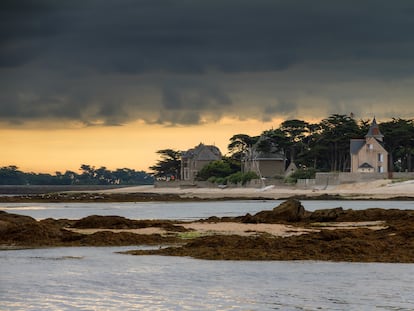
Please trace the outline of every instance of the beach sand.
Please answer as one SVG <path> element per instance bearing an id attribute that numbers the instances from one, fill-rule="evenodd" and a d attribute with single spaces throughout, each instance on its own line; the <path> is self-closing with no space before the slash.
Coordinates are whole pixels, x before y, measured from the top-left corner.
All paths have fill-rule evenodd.
<path id="1" fill-rule="evenodd" d="M 180 223 L 180 225 L 187 229 L 192 230 L 197 236 L 218 234 L 225 235 L 229 235 L 250 236 L 265 233 L 274 236 L 283 237 L 287 237 L 305 234 L 315 232 L 320 232 L 321 228 L 325 230 L 335 230 L 340 229 L 344 230 L 361 229 L 381 230 L 388 228 L 383 221 L 365 221 L 363 222 L 348 222 L 326 223 L 322 226 L 319 224 L 315 224 L 315 227 L 307 228 L 300 226 L 295 226 L 284 224 L 269 224 L 259 223 L 255 224 L 231 222 L 194 222 Z M 129 229 L 111 229 L 105 228 L 101 229 L 97 228 L 92 229 L 64 228 L 76 233 L 85 234 L 92 234 L 104 231 L 110 231 L 114 233 L 127 232 L 137 234 L 158 234 L 165 235 L 169 233 L 168 231 L 160 227 L 147 227 L 149 228 Z"/>
<path id="2" fill-rule="evenodd" d="M 414 197 L 414 180 L 398 182 L 390 180 L 375 180 L 375 181 L 346 184 L 331 186 L 325 188 L 316 187 L 305 189 L 294 186 L 270 186 L 263 188 L 244 188 L 240 187 L 216 188 L 190 188 L 168 187 L 141 186 L 129 187 L 100 191 L 102 193 L 144 193 L 175 194 L 185 198 L 206 198 L 210 199 L 219 198 L 230 198 L 234 197 L 241 198 L 257 198 L 264 197 L 274 199 L 283 199 L 296 196 L 300 196 L 315 197 L 323 195 L 338 195 L 345 198 L 378 199 L 388 199 L 398 197 Z"/>

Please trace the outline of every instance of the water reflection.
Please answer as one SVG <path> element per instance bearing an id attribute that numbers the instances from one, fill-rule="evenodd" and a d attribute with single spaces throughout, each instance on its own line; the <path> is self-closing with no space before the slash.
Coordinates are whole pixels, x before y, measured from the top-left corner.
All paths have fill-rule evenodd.
<path id="1" fill-rule="evenodd" d="M 412 310 L 414 305 L 414 296 L 412 288 L 414 281 L 414 265 L 406 264 L 371 264 L 316 262 L 306 261 L 287 262 L 269 261 L 257 262 L 196 260 L 188 258 L 153 256 L 134 256 L 117 254 L 113 252 L 131 249 L 131 247 L 77 248 L 62 248 L 10 251 L 0 251 L 1 286 L 0 301 L 4 310 L 180 310 L 384 310 Z"/>

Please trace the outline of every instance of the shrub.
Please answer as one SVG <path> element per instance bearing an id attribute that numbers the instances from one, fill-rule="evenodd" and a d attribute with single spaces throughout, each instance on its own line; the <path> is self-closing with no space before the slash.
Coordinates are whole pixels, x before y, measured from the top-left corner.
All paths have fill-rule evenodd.
<path id="1" fill-rule="evenodd" d="M 213 176 L 210 177 L 206 180 L 211 183 L 216 183 L 217 177 Z"/>
<path id="2" fill-rule="evenodd" d="M 313 168 L 301 168 L 303 169 L 299 169 L 293 173 L 287 178 L 286 178 L 285 182 L 290 183 L 296 183 L 298 179 L 310 179 L 315 178 L 316 170 Z"/>
<path id="3" fill-rule="evenodd" d="M 233 184 L 239 184 L 237 183 L 241 182 L 242 178 L 242 174 L 241 172 L 237 172 L 237 173 L 232 174 L 228 176 L 228 181 Z"/>
<path id="4" fill-rule="evenodd" d="M 218 177 L 217 179 L 216 177 L 215 183 L 219 185 L 227 185 L 227 184 L 228 181 L 226 177 Z"/>
<path id="5" fill-rule="evenodd" d="M 228 181 L 233 184 L 237 184 L 242 183 L 240 184 L 244 185 L 251 180 L 259 178 L 257 174 L 254 172 L 250 172 L 244 173 L 238 172 L 228 176 Z"/>
<path id="6" fill-rule="evenodd" d="M 232 169 L 229 163 L 225 161 L 221 160 L 217 160 L 219 161 L 213 161 L 206 165 L 198 172 L 197 176 L 197 180 L 207 180 L 211 177 L 225 177 L 231 174 L 232 173 Z"/>
<path id="7" fill-rule="evenodd" d="M 246 185 L 245 184 L 253 179 L 257 179 L 260 177 L 254 172 L 247 172 L 242 175 L 242 181 L 241 179 L 242 185 Z"/>

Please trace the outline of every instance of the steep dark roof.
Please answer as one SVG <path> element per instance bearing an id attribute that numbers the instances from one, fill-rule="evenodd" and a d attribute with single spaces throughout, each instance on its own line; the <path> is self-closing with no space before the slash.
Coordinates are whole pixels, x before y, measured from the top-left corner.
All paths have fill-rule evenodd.
<path id="1" fill-rule="evenodd" d="M 221 153 L 219 149 L 215 146 L 211 145 L 205 145 L 200 143 L 199 145 L 194 148 L 190 149 L 187 151 L 182 153 L 182 158 L 196 158 L 197 160 L 208 161 L 213 161 L 221 158 Z"/>
<path id="2" fill-rule="evenodd" d="M 368 131 L 368 132 L 365 137 L 367 138 L 369 137 L 373 137 L 380 141 L 382 141 L 384 136 L 380 131 L 379 127 L 376 121 L 375 116 L 372 122 Z"/>

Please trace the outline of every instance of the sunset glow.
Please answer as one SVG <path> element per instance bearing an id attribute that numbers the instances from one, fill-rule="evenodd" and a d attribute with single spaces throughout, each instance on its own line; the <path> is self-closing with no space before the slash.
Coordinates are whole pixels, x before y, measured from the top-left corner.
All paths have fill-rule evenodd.
<path id="1" fill-rule="evenodd" d="M 227 153 L 227 147 L 230 137 L 235 134 L 242 133 L 250 135 L 258 135 L 263 131 L 279 125 L 281 120 L 273 120 L 269 122 L 258 122 L 254 120 L 239 121 L 227 118 L 215 123 L 210 123 L 202 125 L 166 127 L 159 125 L 148 125 L 141 122 L 136 122 L 123 126 L 104 127 L 100 126 L 84 128 L 42 129 L 2 129 L 0 139 L 4 147 L 0 151 L 1 166 L 15 165 L 24 171 L 44 172 L 53 173 L 57 171 L 63 172 L 67 170 L 77 171 L 82 163 L 98 167 L 103 166 L 112 169 L 127 167 L 138 170 L 148 170 L 149 166 L 154 165 L 158 157 L 156 153 L 157 150 L 169 148 L 177 150 L 186 150 L 200 143 L 211 144 L 218 146 L 223 154 Z"/>

